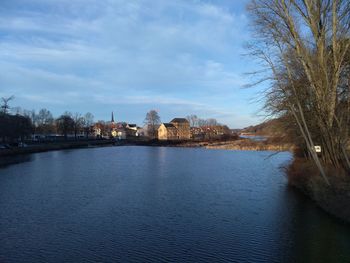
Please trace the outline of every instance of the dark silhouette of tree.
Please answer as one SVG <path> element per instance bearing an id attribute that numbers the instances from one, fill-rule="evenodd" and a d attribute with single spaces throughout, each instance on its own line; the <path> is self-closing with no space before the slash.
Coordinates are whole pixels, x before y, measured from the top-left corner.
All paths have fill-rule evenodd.
<path id="1" fill-rule="evenodd" d="M 28 136 L 32 133 L 32 127 L 33 129 L 32 123 L 29 117 L 20 115 L 13 115 L 2 113 L 0 113 L 0 138 L 1 136 L 3 142 L 10 141 L 16 141 L 20 140 L 22 141 Z"/>
<path id="2" fill-rule="evenodd" d="M 2 104 L 1 102 L 1 112 L 7 114 L 8 114 L 10 108 L 9 103 L 10 101 L 14 99 L 14 96 L 9 96 L 11 97 L 2 97 L 1 100 Z"/>
<path id="3" fill-rule="evenodd" d="M 22 141 L 28 136 L 31 135 L 33 127 L 31 120 L 28 116 L 16 115 L 15 116 L 11 116 L 12 128 L 11 127 L 12 133 L 12 138 Z"/>
<path id="4" fill-rule="evenodd" d="M 84 123 L 84 119 L 81 115 L 80 113 L 75 113 L 73 117 L 72 117 L 74 122 L 73 127 L 75 139 L 77 139 L 77 135 L 83 128 Z"/>
<path id="5" fill-rule="evenodd" d="M 68 134 L 73 132 L 74 130 L 74 121 L 70 113 L 66 112 L 58 118 L 56 119 L 56 123 L 57 129 L 60 134 L 64 135 L 65 139 L 69 138 L 68 137 Z"/>
<path id="6" fill-rule="evenodd" d="M 54 130 L 54 119 L 50 111 L 44 108 L 45 109 L 41 109 L 35 117 L 36 122 L 36 126 L 37 132 L 41 133 L 42 134 L 48 135 L 48 134 L 53 132 Z"/>

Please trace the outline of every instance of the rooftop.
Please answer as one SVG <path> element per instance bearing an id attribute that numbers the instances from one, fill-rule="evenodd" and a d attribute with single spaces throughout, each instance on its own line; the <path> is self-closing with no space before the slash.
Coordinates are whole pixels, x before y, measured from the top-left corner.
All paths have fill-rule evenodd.
<path id="1" fill-rule="evenodd" d="M 170 122 L 173 123 L 189 123 L 189 121 L 185 118 L 175 118 Z"/>
<path id="2" fill-rule="evenodd" d="M 163 125 L 167 128 L 175 128 L 175 126 L 171 123 L 163 123 Z"/>

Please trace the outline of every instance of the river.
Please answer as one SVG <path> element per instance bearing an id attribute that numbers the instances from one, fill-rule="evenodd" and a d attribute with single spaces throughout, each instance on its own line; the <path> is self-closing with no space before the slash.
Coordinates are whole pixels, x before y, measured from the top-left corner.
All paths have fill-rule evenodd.
<path id="1" fill-rule="evenodd" d="M 0 262 L 12 263 L 33 262 L 249 262 L 350 262 L 350 227 L 326 214 L 301 194 L 287 186 L 286 179 L 280 167 L 291 161 L 290 153 L 281 153 L 274 155 L 270 152 L 211 150 L 196 148 L 178 148 L 126 146 L 70 150 L 41 153 L 7 159 L 18 163 L 0 166 Z"/>

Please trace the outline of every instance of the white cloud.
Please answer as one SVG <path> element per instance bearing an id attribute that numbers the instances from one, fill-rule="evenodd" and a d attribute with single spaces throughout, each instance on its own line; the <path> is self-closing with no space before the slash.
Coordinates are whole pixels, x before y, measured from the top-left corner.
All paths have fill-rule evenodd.
<path id="1" fill-rule="evenodd" d="M 237 69 L 242 40 L 247 38 L 245 27 L 246 17 L 240 13 L 235 13 L 221 5 L 200 1 L 165 1 L 159 0 L 149 1 L 143 0 L 135 1 L 119 0 L 115 1 L 81 0 L 71 1 L 67 0 L 53 1 L 36 0 L 24 1 L 14 0 L 7 2 L 0 11 L 0 30 L 2 34 L 0 45 L 0 69 L 4 77 L 0 79 L 2 93 L 19 93 L 23 103 L 48 103 L 57 101 L 70 106 L 75 103 L 79 104 L 81 99 L 95 103 L 86 107 L 113 103 L 146 104 L 160 104 L 173 107 L 186 105 L 186 110 L 201 111 L 206 107 L 216 109 L 221 108 L 229 93 L 237 93 L 230 97 L 238 100 L 240 93 L 239 89 L 245 82 L 241 69 Z M 214 114 L 214 110 L 208 110 L 207 114 Z M 126 100 L 114 99 L 121 96 Z"/>

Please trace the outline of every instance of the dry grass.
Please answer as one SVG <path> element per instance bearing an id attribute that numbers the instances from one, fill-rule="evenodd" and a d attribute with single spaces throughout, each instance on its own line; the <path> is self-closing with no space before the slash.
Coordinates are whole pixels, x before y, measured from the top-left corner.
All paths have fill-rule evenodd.
<path id="1" fill-rule="evenodd" d="M 269 140 L 265 141 L 254 141 L 250 139 L 241 139 L 233 141 L 225 142 L 210 144 L 207 145 L 206 148 L 211 149 L 217 149 L 238 150 L 244 150 L 265 151 L 292 151 L 294 147 L 293 146 L 292 144 L 273 141 L 273 142 Z"/>

